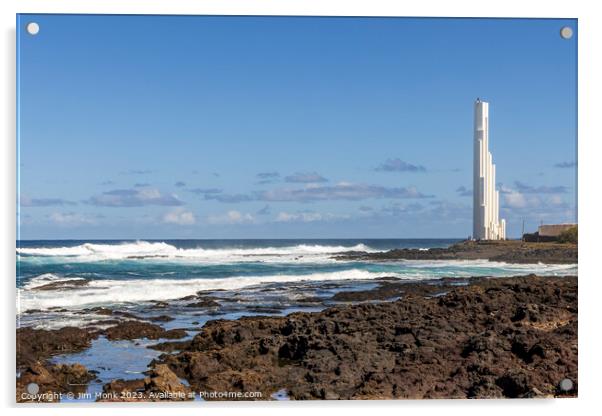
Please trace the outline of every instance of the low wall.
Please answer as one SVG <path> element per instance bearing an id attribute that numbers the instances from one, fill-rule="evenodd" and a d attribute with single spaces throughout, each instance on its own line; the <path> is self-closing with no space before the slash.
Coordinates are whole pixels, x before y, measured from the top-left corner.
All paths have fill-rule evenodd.
<path id="1" fill-rule="evenodd" d="M 558 237 L 562 232 L 567 230 L 576 226 L 578 224 L 551 224 L 547 225 L 542 225 L 538 227 L 538 233 L 540 237 Z"/>

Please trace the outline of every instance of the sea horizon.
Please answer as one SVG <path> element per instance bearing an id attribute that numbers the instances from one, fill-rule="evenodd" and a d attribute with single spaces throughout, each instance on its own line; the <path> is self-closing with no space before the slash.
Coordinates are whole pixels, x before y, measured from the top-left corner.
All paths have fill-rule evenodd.
<path id="1" fill-rule="evenodd" d="M 149 241 L 233 241 L 242 240 L 251 241 L 274 240 L 288 241 L 299 240 L 377 240 L 422 240 L 426 241 L 431 240 L 449 240 L 464 241 L 468 239 L 467 237 L 315 237 L 302 237 L 298 238 L 294 237 L 278 237 L 272 238 L 268 237 L 246 238 L 168 238 L 158 237 L 148 238 L 141 237 L 137 238 L 58 238 L 54 239 L 50 238 L 32 238 L 16 239 L 15 242 L 62 241 Z"/>

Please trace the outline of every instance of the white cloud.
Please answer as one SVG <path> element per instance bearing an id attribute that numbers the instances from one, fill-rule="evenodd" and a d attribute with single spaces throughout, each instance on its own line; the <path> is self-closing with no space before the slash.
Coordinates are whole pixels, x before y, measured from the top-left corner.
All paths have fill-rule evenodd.
<path id="1" fill-rule="evenodd" d="M 285 177 L 285 181 L 291 183 L 316 183 L 329 182 L 326 178 L 316 172 L 298 172 L 291 175 Z"/>
<path id="2" fill-rule="evenodd" d="M 562 194 L 568 192 L 568 187 L 560 185 L 550 186 L 533 186 L 525 184 L 519 181 L 515 181 L 515 186 L 518 191 L 522 193 L 545 194 Z"/>
<path id="3" fill-rule="evenodd" d="M 179 206 L 184 204 L 175 194 L 163 194 L 158 189 L 150 188 L 117 189 L 104 192 L 100 195 L 94 196 L 83 202 L 93 205 L 112 207 L 137 207 L 150 205 L 169 206 Z"/>
<path id="4" fill-rule="evenodd" d="M 305 222 L 305 223 L 321 221 L 326 221 L 349 218 L 349 215 L 338 215 L 330 213 L 326 213 L 324 214 L 312 211 L 303 211 L 299 212 L 292 213 L 284 212 L 280 212 L 277 216 L 275 220 L 277 222 Z"/>
<path id="5" fill-rule="evenodd" d="M 182 209 L 178 209 L 165 213 L 162 219 L 164 223 L 180 225 L 192 225 L 196 223 L 196 219 L 195 215 L 191 211 L 187 211 Z"/>
<path id="6" fill-rule="evenodd" d="M 504 194 L 505 205 L 509 208 L 525 208 L 529 205 L 529 201 L 525 195 L 513 190 L 509 190 L 508 192 Z M 530 199 L 537 199 L 535 196 Z"/>
<path id="7" fill-rule="evenodd" d="M 548 202 L 553 205 L 560 206 L 558 205 L 563 205 L 565 204 L 563 198 L 559 195 L 553 195 L 548 198 Z"/>
<path id="8" fill-rule="evenodd" d="M 55 206 L 76 205 L 76 202 L 70 201 L 60 198 L 31 198 L 25 195 L 21 195 L 19 201 L 20 205 L 23 207 L 42 207 Z"/>
<path id="9" fill-rule="evenodd" d="M 235 210 L 231 210 L 226 213 L 219 215 L 213 215 L 208 217 L 206 221 L 210 224 L 246 224 L 255 222 L 255 218 L 250 214 L 246 213 L 242 213 Z"/>
<path id="10" fill-rule="evenodd" d="M 557 194 L 545 195 L 535 195 L 533 194 L 520 192 L 516 190 L 505 187 L 501 187 L 504 203 L 504 207 L 517 210 L 524 209 L 535 209 L 566 208 L 567 204 L 562 196 Z"/>
<path id="11" fill-rule="evenodd" d="M 396 158 L 397 159 L 389 159 L 383 163 L 375 169 L 376 171 L 395 172 L 426 172 L 425 166 L 412 164 Z"/>
<path id="12" fill-rule="evenodd" d="M 323 218 L 322 214 L 314 212 L 307 212 L 293 213 L 281 212 L 277 215 L 276 222 L 310 222 L 321 221 Z"/>
<path id="13" fill-rule="evenodd" d="M 295 189 L 283 188 L 260 192 L 256 193 L 255 199 L 270 202 L 309 202 L 331 200 L 360 200 L 373 198 L 374 199 L 403 199 L 426 198 L 432 197 L 429 195 L 425 195 L 420 192 L 414 187 L 402 187 L 392 188 L 376 185 L 357 184 L 346 182 L 340 182 L 331 186 L 325 186 L 317 184 L 308 184 L 304 187 L 300 189 Z"/>
<path id="14" fill-rule="evenodd" d="M 49 220 L 57 225 L 66 226 L 91 225 L 97 224 L 97 220 L 101 217 L 71 212 L 63 213 L 56 212 L 48 215 Z"/>

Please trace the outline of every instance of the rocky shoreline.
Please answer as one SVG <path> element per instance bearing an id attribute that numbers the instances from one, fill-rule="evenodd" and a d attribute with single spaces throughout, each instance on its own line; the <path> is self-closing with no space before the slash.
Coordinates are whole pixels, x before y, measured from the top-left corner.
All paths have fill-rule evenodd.
<path id="1" fill-rule="evenodd" d="M 515 240 L 495 241 L 472 241 L 468 240 L 454 244 L 447 248 L 432 248 L 427 250 L 417 249 L 396 249 L 385 252 L 370 253 L 366 252 L 351 252 L 333 257 L 338 260 L 379 261 L 414 260 L 484 260 L 523 264 L 530 263 L 565 264 L 573 264 L 578 262 L 578 245 L 569 243 L 547 242 L 524 242 Z"/>
<path id="2" fill-rule="evenodd" d="M 184 328 L 166 330 L 159 324 L 170 320 L 166 314 L 154 323 L 116 311 L 102 310 L 110 325 L 103 329 L 101 324 L 84 328 L 67 327 L 55 330 L 17 329 L 17 401 L 23 401 L 29 384 L 37 383 L 40 393 L 85 391 L 87 383 L 94 382 L 96 375 L 80 364 L 53 364 L 51 358 L 55 355 L 86 350 L 98 336 L 113 340 L 157 339 L 149 348 L 164 352 L 151 362 L 143 378 L 111 381 L 103 385 L 103 401 L 191 400 L 198 391 L 227 391 L 242 394 L 229 399 L 270 400 L 277 391 L 292 399 L 340 399 L 574 397 L 577 393 L 577 277 L 542 277 L 531 275 L 508 278 L 439 279 L 426 283 L 406 283 L 393 279 L 382 279 L 369 290 L 337 292 L 330 300 L 337 304 L 320 312 L 299 312 L 283 316 L 259 316 L 209 321 L 191 339 Z M 559 383 L 566 378 L 573 382 L 572 389 L 562 390 Z M 259 392 L 261 397 L 245 398 L 244 392 Z"/>

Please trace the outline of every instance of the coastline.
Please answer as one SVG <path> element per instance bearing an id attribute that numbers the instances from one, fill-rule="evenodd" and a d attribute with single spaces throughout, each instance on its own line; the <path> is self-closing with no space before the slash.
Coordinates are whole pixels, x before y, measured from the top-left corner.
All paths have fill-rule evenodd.
<path id="1" fill-rule="evenodd" d="M 452 245 L 446 248 L 432 248 L 428 250 L 414 249 L 395 249 L 383 252 L 372 253 L 364 252 L 352 252 L 334 256 L 338 260 L 385 261 L 406 260 L 484 260 L 520 264 L 536 263 L 557 264 L 572 264 L 578 262 L 578 245 L 570 243 L 546 242 L 525 242 L 517 240 L 509 240 L 475 241 L 466 240 Z"/>
<path id="2" fill-rule="evenodd" d="M 376 287 L 362 291 L 342 291 L 334 295 L 341 304 L 316 312 L 297 312 L 283 316 L 256 316 L 208 321 L 193 337 L 186 337 L 185 328 L 167 330 L 157 321 L 105 311 L 107 328 L 64 328 L 56 330 L 38 330 L 23 328 L 17 330 L 17 401 L 23 401 L 23 393 L 30 382 L 38 383 L 41 393 L 82 391 L 97 378 L 80 364 L 55 364 L 49 359 L 57 354 L 87 350 L 95 339 L 106 338 L 139 342 L 143 339 L 156 339 L 148 345 L 161 354 L 145 364 L 151 368 L 142 377 L 126 380 L 113 380 L 102 387 L 106 401 L 189 400 L 193 391 L 261 392 L 262 396 L 238 400 L 274 399 L 276 393 L 292 399 L 484 398 L 519 397 L 573 397 L 577 395 L 577 278 L 573 276 L 557 277 L 530 276 L 499 278 L 442 279 L 428 282 L 403 283 L 381 278 Z M 570 391 L 560 391 L 558 382 L 566 378 L 573 380 L 574 386 Z"/>

